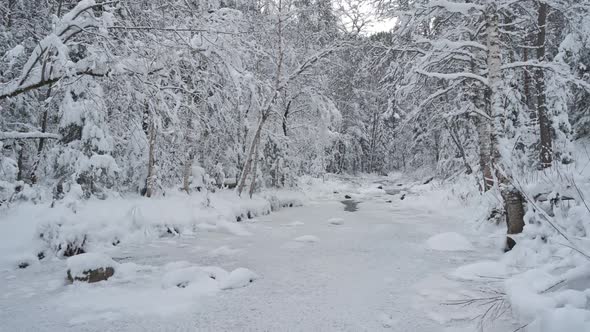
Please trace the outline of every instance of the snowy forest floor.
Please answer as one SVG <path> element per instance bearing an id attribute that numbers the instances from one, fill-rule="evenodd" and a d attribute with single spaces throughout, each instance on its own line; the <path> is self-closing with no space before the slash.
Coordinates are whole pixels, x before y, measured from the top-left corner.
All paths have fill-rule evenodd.
<path id="1" fill-rule="evenodd" d="M 301 207 L 288 208 L 240 223 L 247 231 L 240 235 L 215 230 L 117 246 L 108 254 L 122 266 L 112 279 L 94 284 L 65 284 L 65 260 L 46 260 L 27 269 L 0 269 L 0 331 L 297 331 L 478 331 L 482 320 L 478 317 L 490 307 L 450 305 L 453 301 L 487 296 L 494 283 L 466 280 L 465 272 L 457 273 L 458 267 L 478 261 L 498 259 L 501 254 L 498 248 L 500 232 L 488 237 L 466 220 L 471 214 L 458 204 L 448 204 L 428 194 L 410 194 L 402 201 L 394 183 L 372 180 L 360 186 L 351 186 L 352 199 L 360 201 L 357 212 L 347 212 L 342 201 L 346 192 L 330 193 L 311 200 Z M 242 288 L 215 291 L 162 288 L 163 274 L 175 266 L 215 266 L 230 271 L 241 266 L 253 271 L 261 278 Z M 511 331 L 517 329 L 508 311 L 495 321 L 483 320 L 483 331 Z M 381 183 L 389 193 L 367 189 L 375 188 Z"/>

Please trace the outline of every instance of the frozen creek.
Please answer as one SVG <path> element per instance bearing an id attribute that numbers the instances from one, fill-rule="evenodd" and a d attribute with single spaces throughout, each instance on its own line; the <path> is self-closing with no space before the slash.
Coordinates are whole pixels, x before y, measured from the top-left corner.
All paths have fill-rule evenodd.
<path id="1" fill-rule="evenodd" d="M 194 235 L 165 238 L 147 243 L 118 246 L 109 254 L 123 266 L 123 276 L 95 284 L 64 284 L 65 262 L 56 259 L 22 270 L 0 270 L 0 331 L 289 331 L 478 331 L 478 320 L 473 318 L 482 312 L 482 308 L 444 305 L 450 301 L 479 295 L 482 286 L 452 277 L 452 272 L 461 265 L 500 255 L 489 240 L 478 238 L 466 225 L 458 210 L 430 207 L 427 200 L 408 206 L 392 195 L 374 195 L 362 199 L 356 212 L 345 212 L 339 197 L 314 201 L 302 207 L 291 208 L 241 223 L 250 235 L 239 236 L 217 232 L 201 232 Z M 162 289 L 163 267 L 179 261 L 196 266 L 215 266 L 230 271 L 243 266 L 260 277 L 245 287 L 213 292 L 178 288 Z M 445 234 L 451 232 L 474 243 L 473 247 L 444 249 Z M 493 324 L 484 325 L 485 331 L 514 330 L 508 313 Z M 428 246 L 434 241 L 437 247 Z"/>

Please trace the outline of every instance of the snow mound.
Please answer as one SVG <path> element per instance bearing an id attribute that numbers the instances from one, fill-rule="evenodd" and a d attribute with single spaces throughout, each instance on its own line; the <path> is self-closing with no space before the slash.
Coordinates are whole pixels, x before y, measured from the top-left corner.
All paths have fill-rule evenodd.
<path id="1" fill-rule="evenodd" d="M 208 274 L 211 279 L 218 280 L 223 280 L 229 277 L 229 273 L 225 270 L 222 268 L 215 266 L 202 266 L 204 267 L 200 267 L 200 269 Z"/>
<path id="2" fill-rule="evenodd" d="M 426 242 L 429 248 L 434 250 L 443 251 L 468 251 L 473 250 L 472 244 L 463 236 L 457 233 L 451 232 L 446 232 L 448 233 L 443 233 L 430 237 Z"/>
<path id="3" fill-rule="evenodd" d="M 70 274 L 74 279 L 78 277 L 81 278 L 85 277 L 84 273 L 91 270 L 95 270 L 99 268 L 105 268 L 109 267 L 113 268 L 119 265 L 108 256 L 103 254 L 97 253 L 84 253 L 68 258 L 67 263 L 67 268 Z"/>
<path id="4" fill-rule="evenodd" d="M 260 278 L 259 276 L 250 270 L 245 268 L 237 268 L 230 273 L 225 279 L 221 280 L 219 285 L 222 290 L 241 288 L 247 286 L 255 280 Z"/>
<path id="5" fill-rule="evenodd" d="M 18 255 L 14 255 L 13 257 L 9 257 L 12 259 L 12 264 L 15 268 L 19 268 L 21 269 L 26 268 L 40 264 L 39 263 L 39 258 L 31 254 L 25 253 L 22 254 Z"/>
<path id="6" fill-rule="evenodd" d="M 236 249 L 226 246 L 221 246 L 221 247 L 214 249 L 209 252 L 211 256 L 229 256 L 234 255 L 242 251 L 240 249 Z"/>
<path id="7" fill-rule="evenodd" d="M 508 272 L 506 266 L 498 262 L 492 261 L 483 261 L 459 267 L 451 275 L 454 277 L 465 280 L 479 280 L 483 278 L 498 278 L 507 276 Z"/>
<path id="8" fill-rule="evenodd" d="M 189 267 L 193 266 L 192 265 L 190 262 L 186 261 L 174 261 L 176 262 L 171 262 L 164 265 L 163 269 L 166 271 L 172 271 Z"/>
<path id="9" fill-rule="evenodd" d="M 304 223 L 300 221 L 295 221 L 291 222 L 283 225 L 286 226 L 290 226 L 292 227 L 304 225 Z"/>
<path id="10" fill-rule="evenodd" d="M 590 331 L 590 313 L 586 310 L 569 307 L 564 307 L 546 311 L 530 324 L 527 330 L 534 331 L 552 332 L 573 331 Z"/>
<path id="11" fill-rule="evenodd" d="M 230 234 L 238 236 L 248 236 L 253 235 L 248 231 L 241 225 L 236 223 L 225 221 L 217 221 L 217 226 L 216 224 L 218 230 L 224 231 Z"/>
<path id="12" fill-rule="evenodd" d="M 342 225 L 344 222 L 345 221 L 341 218 L 339 218 L 335 217 L 337 218 L 332 218 L 328 220 L 328 223 L 332 225 Z"/>
<path id="13" fill-rule="evenodd" d="M 179 288 L 188 288 L 192 291 L 196 291 L 200 293 L 210 293 L 214 292 L 218 289 L 216 279 L 211 278 L 210 274 L 198 267 L 194 266 L 173 270 L 165 273 L 162 279 L 162 287 L 166 289 L 178 287 Z"/>
<path id="14" fill-rule="evenodd" d="M 294 240 L 298 242 L 310 243 L 314 243 L 319 242 L 320 239 L 316 236 L 310 235 L 305 235 L 295 238 Z"/>
<path id="15" fill-rule="evenodd" d="M 210 294 L 220 290 L 224 290 L 245 287 L 255 280 L 259 278 L 257 274 L 246 268 L 238 268 L 229 273 L 221 267 L 215 266 L 191 266 L 189 262 L 182 261 L 166 264 L 163 270 L 167 271 L 162 278 L 162 288 L 166 289 L 175 288 L 185 288 L 192 293 L 201 294 Z"/>
<path id="16" fill-rule="evenodd" d="M 384 328 L 393 328 L 398 322 L 396 319 L 392 319 L 394 318 L 390 315 L 383 313 L 379 315 L 379 320 Z"/>

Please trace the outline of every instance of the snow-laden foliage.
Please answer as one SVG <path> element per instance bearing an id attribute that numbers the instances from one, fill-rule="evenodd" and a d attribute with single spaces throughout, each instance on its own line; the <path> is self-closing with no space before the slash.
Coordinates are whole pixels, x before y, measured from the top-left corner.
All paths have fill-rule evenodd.
<path id="1" fill-rule="evenodd" d="M 59 200 L 73 190 L 78 198 L 132 192 L 148 196 L 164 194 L 165 188 L 176 187 L 188 191 L 199 188 L 193 166 L 201 167 L 208 179 L 206 187 L 234 186 L 240 178 L 250 184 L 251 191 L 261 187 L 293 185 L 297 176 L 304 174 L 324 175 L 329 162 L 324 155 L 338 136 L 341 114 L 331 94 L 330 77 L 335 69 L 330 60 L 338 58 L 347 37 L 337 33 L 338 23 L 326 1 L 261 4 L 254 2 L 150 1 L 61 1 L 57 6 L 46 4 L 34 8 L 20 2 L 10 2 L 1 23 L 2 35 L 0 96 L 2 153 L 3 201 L 15 201 L 14 193 L 28 186 L 48 188 L 44 196 Z M 39 26 L 34 34 L 15 25 L 23 19 Z"/>

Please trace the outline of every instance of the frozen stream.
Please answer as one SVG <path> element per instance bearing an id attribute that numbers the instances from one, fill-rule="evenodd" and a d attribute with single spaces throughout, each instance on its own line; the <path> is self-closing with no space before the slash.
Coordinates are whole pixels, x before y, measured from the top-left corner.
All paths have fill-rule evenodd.
<path id="1" fill-rule="evenodd" d="M 444 232 L 458 232 L 470 239 L 475 235 L 466 231 L 465 223 L 450 211 L 439 211 L 415 204 L 411 207 L 401 206 L 400 199 L 389 195 L 377 195 L 362 200 L 356 212 L 345 212 L 340 197 L 312 202 L 303 207 L 284 209 L 276 213 L 240 223 L 252 235 L 240 236 L 217 232 L 198 233 L 194 236 L 170 237 L 147 243 L 118 246 L 111 255 L 119 262 L 128 264 L 126 277 L 90 285 L 81 284 L 64 285 L 64 261 L 55 260 L 28 270 L 0 271 L 0 331 L 328 331 L 476 331 L 477 321 L 470 320 L 481 309 L 442 305 L 447 301 L 468 296 L 478 287 L 452 278 L 447 275 L 457 267 L 498 253 L 481 245 L 470 251 L 445 251 L 429 249 L 425 242 L 432 236 Z M 183 294 L 184 289 L 162 290 L 159 282 L 163 265 L 176 261 L 186 261 L 195 265 L 219 266 L 229 271 L 238 267 L 246 267 L 261 277 L 246 287 L 202 295 Z M 485 331 L 506 330 L 509 323 L 501 322 L 493 326 L 486 327 Z"/>

